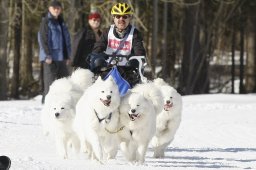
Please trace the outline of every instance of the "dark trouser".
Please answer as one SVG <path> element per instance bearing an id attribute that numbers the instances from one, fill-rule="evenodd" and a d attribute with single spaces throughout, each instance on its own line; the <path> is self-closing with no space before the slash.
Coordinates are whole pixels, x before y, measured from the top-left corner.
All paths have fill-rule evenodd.
<path id="1" fill-rule="evenodd" d="M 53 61 L 51 64 L 43 63 L 43 73 L 44 91 L 42 101 L 43 104 L 44 102 L 45 97 L 49 91 L 49 88 L 51 84 L 52 84 L 54 80 L 68 76 L 69 76 L 69 72 L 65 61 Z"/>

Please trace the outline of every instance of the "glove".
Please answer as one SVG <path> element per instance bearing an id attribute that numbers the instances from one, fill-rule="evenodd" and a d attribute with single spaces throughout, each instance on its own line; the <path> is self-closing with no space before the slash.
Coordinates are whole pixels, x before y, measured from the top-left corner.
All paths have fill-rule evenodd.
<path id="1" fill-rule="evenodd" d="M 92 53 L 88 55 L 87 59 L 86 59 L 89 64 L 90 68 L 91 71 L 95 73 L 97 73 L 101 71 L 105 68 L 107 68 L 107 64 L 106 59 L 108 56 L 104 53 Z"/>

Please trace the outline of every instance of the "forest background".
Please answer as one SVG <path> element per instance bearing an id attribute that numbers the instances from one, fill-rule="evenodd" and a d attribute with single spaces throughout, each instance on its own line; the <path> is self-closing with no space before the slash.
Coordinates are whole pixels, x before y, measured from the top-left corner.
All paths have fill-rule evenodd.
<path id="1" fill-rule="evenodd" d="M 151 79 L 157 77 L 161 77 L 177 89 L 182 95 L 216 93 L 256 93 L 256 0 L 125 0 L 121 2 L 126 2 L 132 5 L 134 12 L 132 23 L 143 33 L 144 43 L 147 53 L 148 65 L 146 69 L 146 75 Z M 38 56 L 39 51 L 38 46 L 37 35 L 42 15 L 47 12 L 49 0 L 0 0 L 0 100 L 18 99 L 30 98 L 42 93 L 41 65 Z M 108 27 L 112 22 L 110 11 L 113 4 L 121 1 L 109 0 L 59 0 L 63 5 L 63 15 L 71 34 L 72 40 L 77 32 L 87 25 L 87 17 L 90 12 L 97 11 L 102 14 L 102 28 Z"/>

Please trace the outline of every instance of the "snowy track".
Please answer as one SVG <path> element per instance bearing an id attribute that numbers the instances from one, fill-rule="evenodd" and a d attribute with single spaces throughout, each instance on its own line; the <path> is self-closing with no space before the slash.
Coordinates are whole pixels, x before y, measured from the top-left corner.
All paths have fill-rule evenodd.
<path id="1" fill-rule="evenodd" d="M 39 97 L 33 100 L 21 101 L 4 101 L 0 102 L 0 155 L 6 155 L 10 157 L 12 161 L 11 170 L 45 170 L 52 169 L 56 170 L 105 169 L 125 170 L 136 169 L 144 170 L 153 169 L 244 169 L 256 169 L 256 95 L 230 95 L 219 94 L 215 95 L 195 95 L 183 97 L 184 106 L 181 125 L 177 132 L 175 139 L 166 152 L 166 157 L 163 159 L 156 159 L 152 158 L 153 153 L 150 147 L 148 150 L 145 165 L 139 166 L 129 165 L 119 151 L 116 160 L 111 160 L 104 165 L 101 165 L 96 162 L 88 160 L 85 155 L 71 155 L 71 158 L 67 160 L 62 160 L 57 157 L 55 153 L 55 148 L 53 139 L 42 135 L 40 121 L 40 112 L 42 108 Z"/>

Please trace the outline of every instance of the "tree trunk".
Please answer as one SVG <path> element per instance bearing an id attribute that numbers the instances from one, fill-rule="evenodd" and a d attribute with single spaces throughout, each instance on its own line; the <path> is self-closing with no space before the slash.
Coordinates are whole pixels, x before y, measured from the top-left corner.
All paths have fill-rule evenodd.
<path id="1" fill-rule="evenodd" d="M 158 0 L 153 0 L 153 13 L 154 13 L 152 25 L 153 24 L 152 44 L 151 49 L 152 51 L 151 56 L 151 60 L 152 74 L 154 78 L 156 77 L 155 72 L 156 63 L 157 51 L 157 44 L 158 40 L 157 36 L 158 30 Z"/>
<path id="2" fill-rule="evenodd" d="M 254 77 L 254 83 L 255 81 L 254 87 L 252 92 L 255 93 L 256 93 L 256 17 L 254 17 L 253 27 L 254 33 L 254 74 L 255 72 Z"/>
<path id="3" fill-rule="evenodd" d="M 163 53 L 162 58 L 162 76 L 165 80 L 166 79 L 168 75 L 167 74 L 167 31 L 168 15 L 167 17 L 168 11 L 168 3 L 166 2 L 164 2 L 164 6 L 163 10 L 164 8 L 163 17 L 163 32 L 162 49 Z"/>
<path id="4" fill-rule="evenodd" d="M 8 24 L 9 26 L 8 19 L 9 16 L 8 11 L 8 1 L 2 0 L 0 3 L 0 66 L 1 64 L 0 71 L 0 81 L 1 79 L 0 88 L 0 100 L 6 100 L 7 98 L 7 76 L 6 78 L 7 72 L 7 49 L 8 31 Z"/>
<path id="5" fill-rule="evenodd" d="M 169 84 L 173 85 L 173 86 L 177 83 L 176 80 L 176 74 L 175 70 L 176 56 L 177 44 L 176 46 L 177 36 L 177 32 L 173 30 L 175 30 L 174 17 L 174 13 L 176 12 L 173 12 L 174 8 L 173 9 L 173 4 L 169 3 L 171 4 L 168 4 L 168 19 L 169 27 L 172 31 L 170 33 L 170 38 L 168 47 L 167 65 L 168 67 L 166 69 L 169 80 Z"/>
<path id="6" fill-rule="evenodd" d="M 13 72 L 11 84 L 11 97 L 17 99 L 19 98 L 19 90 L 18 92 L 19 86 L 19 69 L 21 53 L 20 51 L 21 45 L 21 31 L 22 9 L 22 5 L 21 0 L 16 0 L 15 3 L 16 11 L 15 9 L 14 32 L 14 49 L 13 68 Z"/>
<path id="7" fill-rule="evenodd" d="M 240 77 L 239 92 L 241 94 L 245 93 L 244 82 L 244 40 L 245 28 L 244 30 L 245 19 L 243 15 L 243 13 L 241 14 L 240 23 L 241 21 L 240 28 Z"/>
<path id="8" fill-rule="evenodd" d="M 182 65 L 180 77 L 180 85 L 179 90 L 184 94 L 196 94 L 207 93 L 208 82 L 207 79 L 208 75 L 207 66 L 207 62 L 206 57 L 201 54 L 200 51 L 201 47 L 200 46 L 199 36 L 200 31 L 199 22 L 199 14 L 200 8 L 199 4 L 195 4 L 197 5 L 189 5 L 185 7 L 184 33 L 184 52 L 182 61 Z M 191 2 L 192 1 L 188 1 L 188 3 Z"/>
<path id="9" fill-rule="evenodd" d="M 30 18 L 26 16 L 25 5 L 23 1 L 22 4 L 22 41 L 21 46 L 22 46 L 21 50 L 20 69 L 20 88 L 21 86 L 20 94 L 21 92 L 23 96 L 26 96 L 31 97 L 32 87 L 33 80 L 32 59 L 32 37 L 30 36 L 32 32 L 32 27 L 28 24 L 32 22 L 30 22 Z"/>
<path id="10" fill-rule="evenodd" d="M 255 64 L 255 48 L 254 50 L 255 44 L 255 33 L 253 28 L 255 24 L 254 22 L 253 24 L 253 20 L 248 19 L 247 21 L 248 25 L 246 40 L 247 40 L 247 49 L 246 47 L 247 54 L 246 52 L 247 56 L 246 66 L 245 75 L 245 88 L 248 93 L 252 93 L 254 89 L 256 81 L 255 83 L 255 80 L 256 74 L 255 69 L 256 65 Z"/>
<path id="11" fill-rule="evenodd" d="M 234 95 L 235 91 L 235 54 L 236 38 L 236 33 L 234 23 L 234 17 L 232 20 L 232 30 L 231 34 L 232 38 L 231 47 L 231 58 L 232 56 L 231 60 L 232 62 L 231 71 L 231 93 L 233 93 Z"/>
<path id="12" fill-rule="evenodd" d="M 81 12 L 83 10 L 79 9 L 84 5 L 86 4 L 80 0 L 70 0 L 70 10 L 68 11 L 64 11 L 66 16 L 67 16 L 67 25 L 68 25 L 71 36 L 71 40 L 73 41 L 73 36 L 81 29 L 86 25 L 87 25 L 87 19 L 83 18 Z"/>

